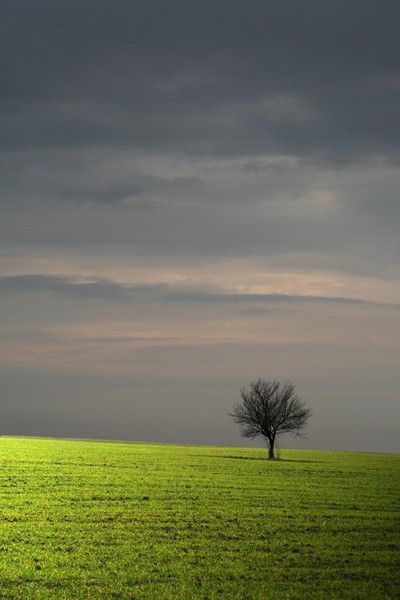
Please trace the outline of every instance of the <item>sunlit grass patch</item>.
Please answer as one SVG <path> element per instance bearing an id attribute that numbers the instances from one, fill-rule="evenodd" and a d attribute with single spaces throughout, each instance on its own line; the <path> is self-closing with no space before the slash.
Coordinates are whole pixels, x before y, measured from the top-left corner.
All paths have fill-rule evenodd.
<path id="1" fill-rule="evenodd" d="M 1 471 L 1 563 L 0 597 L 7 598 L 308 598 L 393 598 L 399 597 L 399 522 L 400 456 L 389 455 L 283 450 L 279 461 L 267 461 L 263 450 L 252 449 L 96 442 L 2 437 L 0 441 Z"/>

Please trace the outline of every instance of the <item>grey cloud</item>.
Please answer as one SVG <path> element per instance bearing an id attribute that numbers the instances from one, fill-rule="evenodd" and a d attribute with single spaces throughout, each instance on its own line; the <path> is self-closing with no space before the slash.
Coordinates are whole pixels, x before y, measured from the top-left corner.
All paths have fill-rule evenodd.
<path id="1" fill-rule="evenodd" d="M 131 159 L 130 164 L 120 164 L 121 154 L 112 154 L 95 151 L 89 155 L 85 152 L 11 152 L 0 155 L 0 166 L 3 172 L 1 187 L 3 197 L 16 201 L 28 198 L 39 200 L 82 202 L 98 202 L 115 203 L 133 199 L 138 201 L 145 196 L 148 203 L 148 196 L 167 198 L 171 197 L 190 196 L 202 189 L 203 181 L 197 176 L 162 176 L 142 172 L 134 167 Z"/>
<path id="2" fill-rule="evenodd" d="M 175 336 L 156 336 L 152 335 L 146 336 L 131 336 L 115 336 L 99 337 L 85 338 L 85 340 L 98 344 L 112 345 L 117 344 L 128 344 L 147 343 L 151 343 L 158 344 L 156 343 L 172 344 L 176 345 L 176 342 L 182 342 L 184 338 Z"/>
<path id="3" fill-rule="evenodd" d="M 382 3 L 364 0 L 328 2 L 310 1 L 306 7 L 293 0 L 271 3 L 254 0 L 249 2 L 137 1 L 130 3 L 119 1 L 86 2 L 3 2 L 2 35 L 4 51 L 3 147 L 45 147 L 103 145 L 163 149 L 206 154 L 245 155 L 274 152 L 311 157 L 337 163 L 379 155 L 395 160 L 399 151 L 397 122 L 399 99 L 398 31 L 400 11 L 397 3 L 388 0 Z"/>
<path id="4" fill-rule="evenodd" d="M 35 342 L 37 345 L 52 343 L 60 341 L 60 337 L 56 335 L 35 330 L 31 331 L 26 329 L 23 333 L 14 331 L 13 333 L 0 333 L 0 341 L 8 342 L 13 341 L 24 341 L 28 339 Z M 1 290 L 1 284 L 0 287 Z"/>
<path id="5" fill-rule="evenodd" d="M 133 1 L 15 2 L 2 3 L 3 75 L 4 89 L 0 98 L 3 114 L 0 160 L 1 176 L 2 238 L 5 243 L 66 244 L 83 248 L 84 244 L 125 244 L 137 255 L 204 256 L 289 256 L 292 261 L 300 253 L 321 268 L 381 273 L 386 266 L 398 264 L 398 179 L 400 78 L 398 44 L 399 4 L 368 1 L 308 2 L 306 10 L 298 1 L 266 2 Z M 302 210 L 304 199 L 319 190 L 333 192 L 332 203 Z M 75 209 L 77 203 L 120 204 L 118 210 L 99 207 Z M 57 199 L 72 207 L 57 207 Z"/>
<path id="6" fill-rule="evenodd" d="M 318 290 L 319 272 L 328 270 L 339 285 L 379 298 L 393 298 L 399 281 L 399 205 L 400 7 L 397 0 L 280 0 L 161 0 L 4 0 L 0 4 L 1 86 L 0 93 L 1 245 L 5 275 L 0 282 L 6 367 L 2 372 L 3 430 L 10 432 L 223 443 L 242 443 L 226 415 L 242 384 L 259 375 L 291 377 L 316 408 L 312 446 L 366 449 L 399 449 L 394 427 L 398 402 L 398 304 L 371 302 L 358 298 L 269 294 L 238 294 L 205 285 L 125 285 L 100 275 L 131 278 L 136 267 L 154 269 L 166 281 L 184 265 L 200 265 L 202 274 L 225 257 L 241 271 L 256 265 L 267 273 L 316 273 L 314 290 Z M 266 321 L 289 343 L 252 344 L 253 332 Z M 215 335 L 214 343 L 201 347 L 190 334 L 204 328 Z M 213 330 L 214 324 L 245 344 L 227 343 Z M 91 376 L 78 375 L 86 359 Z M 98 273 L 94 278 L 80 277 L 80 270 Z M 125 373 L 123 378 L 110 376 L 107 368 Z M 52 276 L 47 273 L 76 273 L 75 277 Z M 161 336 L 170 330 L 185 339 Z M 37 275 L 8 275 L 29 271 Z M 154 414 L 166 416 L 155 423 Z"/>
<path id="7" fill-rule="evenodd" d="M 140 299 L 157 302 L 217 304 L 221 303 L 237 305 L 256 304 L 292 305 L 316 303 L 316 304 L 336 304 L 344 306 L 359 306 L 387 308 L 400 308 L 400 304 L 376 302 L 357 298 L 349 298 L 337 296 L 328 296 L 249 293 L 231 293 L 220 290 L 215 291 L 202 287 L 167 284 L 167 283 L 136 285 L 126 285 L 102 279 L 82 282 L 71 278 L 43 275 L 21 275 L 0 277 L 0 290 L 15 292 L 39 292 L 48 291 L 75 297 L 81 299 L 88 298 L 124 300 Z"/>
<path id="8" fill-rule="evenodd" d="M 22 293 L 33 292 L 53 292 L 79 298 L 96 298 L 118 300 L 128 299 L 130 297 L 129 292 L 124 286 L 108 281 L 98 280 L 87 282 L 79 282 L 69 278 L 44 275 L 22 275 L 18 276 L 10 276 L 0 277 L 0 289 L 4 292 L 18 292 Z"/>
<path id="9" fill-rule="evenodd" d="M 251 294 L 235 293 L 231 294 L 227 293 L 211 293 L 198 290 L 193 291 L 187 290 L 175 290 L 171 287 L 168 289 L 154 286 L 154 288 L 149 286 L 146 288 L 141 288 L 139 291 L 144 294 L 157 297 L 160 301 L 201 303 L 214 304 L 222 303 L 238 305 L 255 304 L 291 305 L 312 304 L 320 304 L 324 305 L 335 304 L 345 306 L 391 308 L 400 309 L 400 304 L 392 303 L 384 303 L 365 300 L 357 298 L 351 298 L 332 296 L 297 295 L 281 294 Z"/>

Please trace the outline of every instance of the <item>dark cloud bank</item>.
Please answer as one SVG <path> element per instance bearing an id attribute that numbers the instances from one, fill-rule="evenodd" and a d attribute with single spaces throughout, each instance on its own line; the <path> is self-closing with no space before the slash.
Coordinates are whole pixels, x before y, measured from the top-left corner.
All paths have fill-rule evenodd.
<path id="1" fill-rule="evenodd" d="M 399 8 L 396 2 L 355 1 L 263 2 L 146 2 L 2 2 L 3 71 L 3 146 L 14 148 L 61 147 L 95 145 L 126 145 L 137 148 L 218 155 L 250 155 L 274 152 L 343 163 L 371 156 L 398 157 L 398 136 L 392 122 L 397 119 L 399 102 L 398 49 Z"/>

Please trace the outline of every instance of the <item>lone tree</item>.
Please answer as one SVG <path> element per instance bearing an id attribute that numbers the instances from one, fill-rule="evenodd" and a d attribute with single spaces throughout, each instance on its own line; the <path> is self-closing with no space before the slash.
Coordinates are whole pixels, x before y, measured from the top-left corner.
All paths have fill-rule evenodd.
<path id="1" fill-rule="evenodd" d="M 234 421 L 241 426 L 241 436 L 249 438 L 264 437 L 268 444 L 268 459 L 274 459 L 274 448 L 276 437 L 284 433 L 299 435 L 311 415 L 311 410 L 306 407 L 302 399 L 296 392 L 295 386 L 290 382 L 281 383 L 277 380 L 268 380 L 260 379 L 250 383 L 249 389 L 241 388 L 241 395 L 242 401 L 235 406 L 231 415 Z"/>

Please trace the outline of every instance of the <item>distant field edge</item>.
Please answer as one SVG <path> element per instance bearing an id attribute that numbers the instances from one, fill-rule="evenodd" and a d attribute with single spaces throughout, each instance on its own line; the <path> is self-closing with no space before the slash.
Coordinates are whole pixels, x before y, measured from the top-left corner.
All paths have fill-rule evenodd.
<path id="1" fill-rule="evenodd" d="M 39 440 L 48 441 L 97 443 L 148 446 L 160 446 L 190 448 L 222 448 L 240 451 L 265 451 L 265 447 L 261 446 L 233 446 L 222 444 L 210 444 L 174 442 L 165 442 L 142 440 L 116 439 L 102 438 L 85 438 L 69 436 L 42 436 L 30 435 L 8 434 L 0 434 L 0 439 Z M 377 455 L 382 456 L 393 456 L 400 457 L 400 452 L 382 452 L 354 450 L 307 448 L 280 448 L 279 451 L 288 452 L 315 452 L 339 454 Z"/>

